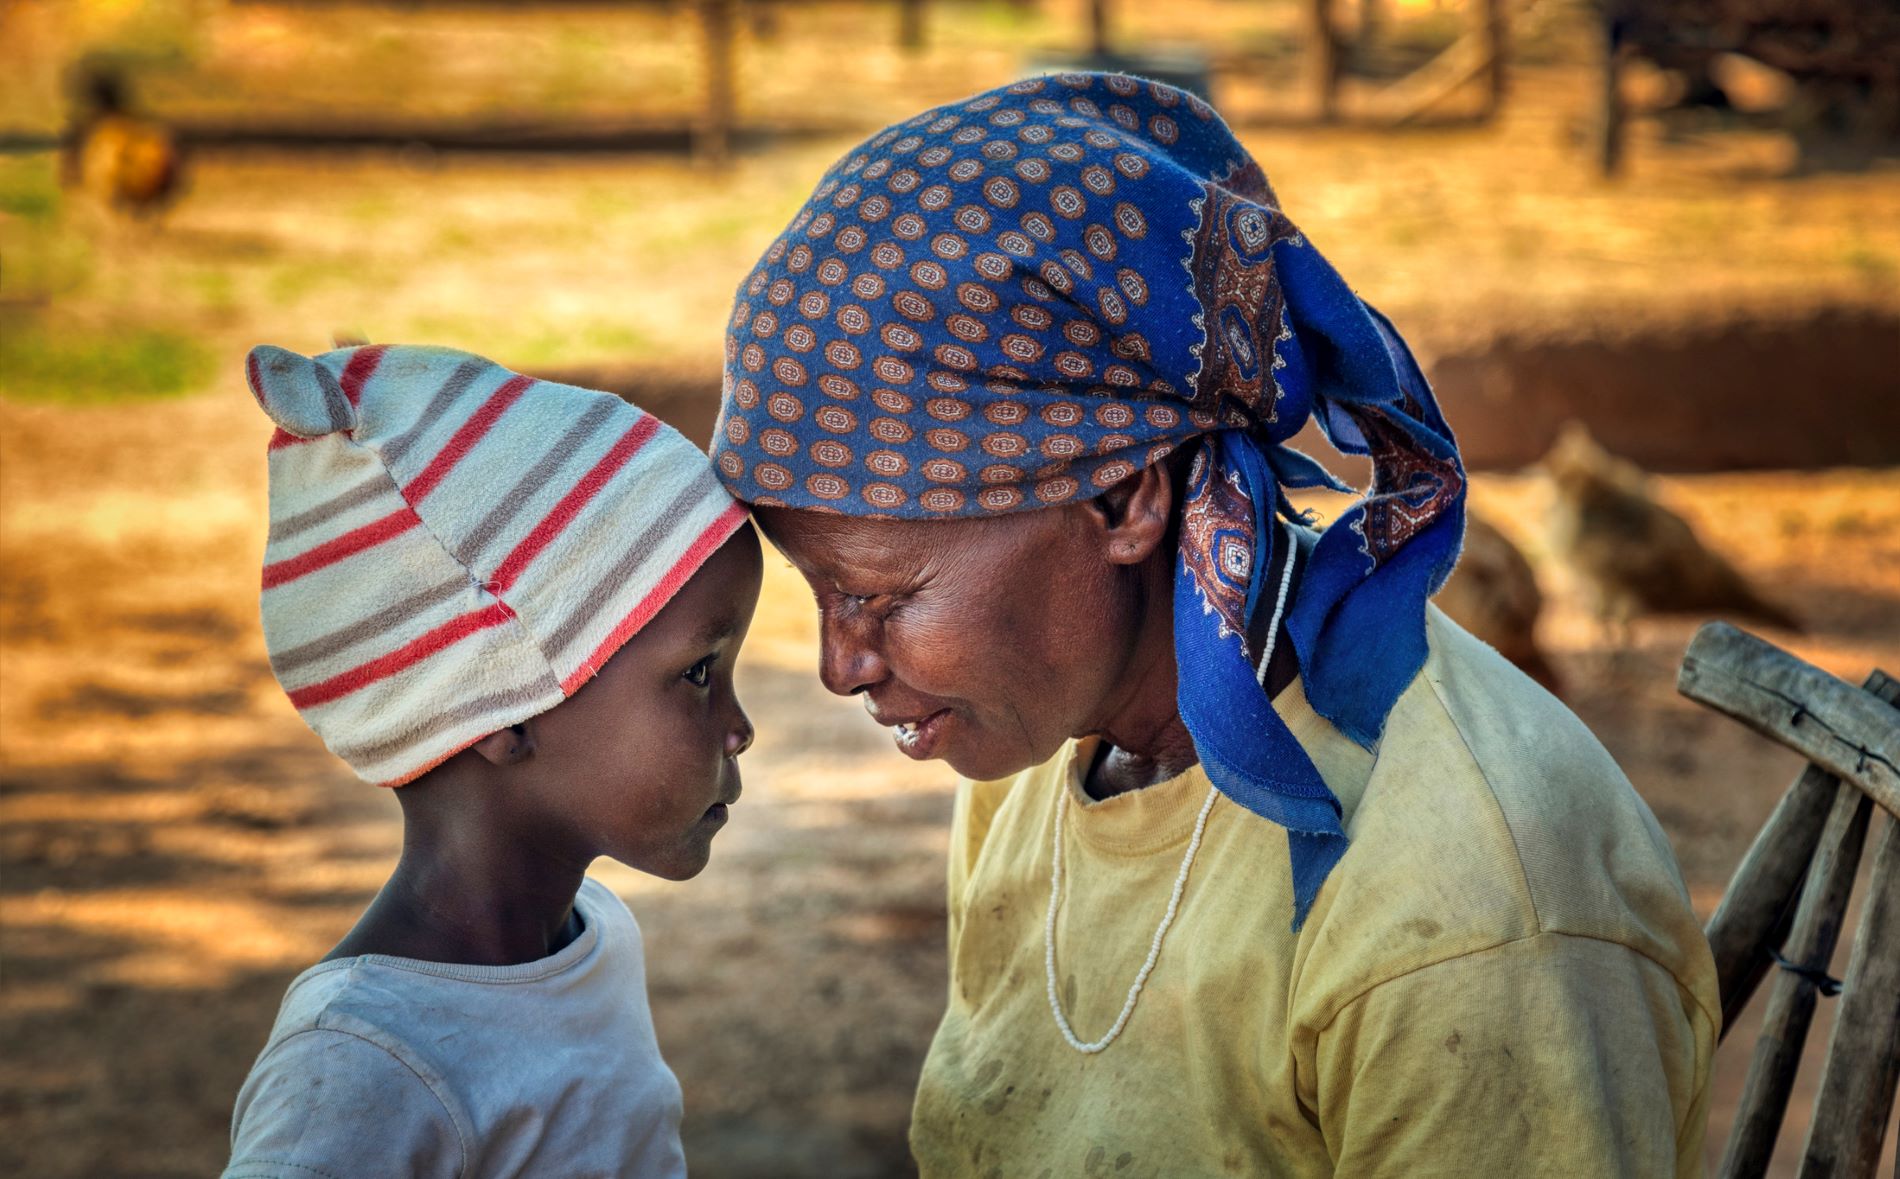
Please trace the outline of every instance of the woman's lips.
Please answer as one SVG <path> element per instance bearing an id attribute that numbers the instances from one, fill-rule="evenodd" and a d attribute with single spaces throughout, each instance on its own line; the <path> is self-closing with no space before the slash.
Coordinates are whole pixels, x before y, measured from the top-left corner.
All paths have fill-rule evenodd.
<path id="1" fill-rule="evenodd" d="M 943 738 L 944 732 L 951 719 L 951 711 L 947 709 L 941 709 L 913 722 L 905 722 L 895 725 L 893 730 L 895 742 L 899 750 L 915 760 L 926 760 L 933 757 Z"/>

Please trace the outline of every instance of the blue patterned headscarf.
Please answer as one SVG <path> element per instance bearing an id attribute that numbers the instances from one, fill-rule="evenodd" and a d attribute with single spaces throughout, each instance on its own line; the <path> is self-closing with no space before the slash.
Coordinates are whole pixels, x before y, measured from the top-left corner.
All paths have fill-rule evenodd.
<path id="1" fill-rule="evenodd" d="M 1339 451 L 1372 456 L 1373 487 L 1318 538 L 1286 616 L 1308 700 L 1342 732 L 1369 748 L 1426 656 L 1424 603 L 1448 575 L 1462 541 L 1465 477 L 1453 440 L 1416 362 L 1389 323 L 1360 300 L 1284 214 L 1262 171 L 1210 107 L 1190 93 L 1120 75 L 1066 74 L 1015 83 L 885 129 L 836 164 L 739 290 L 727 340 L 724 405 L 714 458 L 731 493 L 746 502 L 900 519 L 967 517 L 1040 508 L 1094 495 L 1197 438 L 1182 511 L 1174 609 L 1180 712 L 1211 782 L 1233 801 L 1288 830 L 1296 929 L 1346 845 L 1339 803 L 1272 706 L 1257 677 L 1247 631 L 1292 508 L 1285 487 L 1344 486 L 1286 442 L 1312 417 Z"/>

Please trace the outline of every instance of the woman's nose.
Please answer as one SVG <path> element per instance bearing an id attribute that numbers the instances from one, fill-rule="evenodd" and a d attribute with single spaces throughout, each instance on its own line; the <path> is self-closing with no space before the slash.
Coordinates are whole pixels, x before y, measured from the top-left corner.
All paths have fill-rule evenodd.
<path id="1" fill-rule="evenodd" d="M 887 669 L 875 646 L 868 641 L 867 622 L 837 618 L 828 611 L 821 621 L 820 678 L 826 688 L 834 694 L 846 697 L 860 693 L 882 681 L 887 676 Z"/>

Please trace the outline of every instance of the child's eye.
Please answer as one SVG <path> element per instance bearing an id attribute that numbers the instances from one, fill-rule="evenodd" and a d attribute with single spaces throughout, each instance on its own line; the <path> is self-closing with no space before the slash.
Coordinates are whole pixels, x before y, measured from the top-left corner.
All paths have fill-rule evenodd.
<path id="1" fill-rule="evenodd" d="M 682 677 L 697 687 L 704 687 L 709 683 L 711 669 L 716 661 L 716 655 L 708 655 L 683 673 Z"/>

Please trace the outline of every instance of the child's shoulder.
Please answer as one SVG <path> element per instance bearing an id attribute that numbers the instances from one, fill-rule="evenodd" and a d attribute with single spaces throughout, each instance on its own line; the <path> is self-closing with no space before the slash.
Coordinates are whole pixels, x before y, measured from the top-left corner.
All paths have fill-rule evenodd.
<path id="1" fill-rule="evenodd" d="M 617 893 L 596 879 L 587 876 L 578 891 L 575 904 L 584 924 L 595 928 L 604 949 L 612 955 L 629 950 L 643 958 L 642 934 L 637 919 L 631 909 Z"/>
<path id="2" fill-rule="evenodd" d="M 304 971 L 289 984 L 265 1051 L 289 1038 L 308 1031 L 349 1029 L 399 1052 L 401 1042 L 431 1022 L 466 1012 L 485 988 L 468 984 L 509 984 L 504 991 L 518 993 L 521 986 L 568 974 L 589 974 L 622 966 L 617 960 L 629 952 L 641 956 L 641 932 L 632 911 L 612 890 L 589 876 L 576 893 L 575 907 L 582 920 L 582 932 L 574 942 L 542 960 L 511 966 L 483 966 L 421 961 L 392 954 L 364 954 L 324 961 Z M 444 989 L 469 995 L 463 1001 L 445 1006 L 437 1001 Z"/>
<path id="3" fill-rule="evenodd" d="M 353 957 L 323 961 L 302 972 L 288 986 L 266 1045 L 266 1052 L 293 1035 L 322 1028 L 325 1018 L 339 1002 L 361 984 L 357 969 L 362 959 Z"/>
<path id="4" fill-rule="evenodd" d="M 485 1140 L 554 1107 L 574 1076 L 610 1078 L 627 1133 L 676 1153 L 678 1087 L 659 1056 L 646 1006 L 640 932 L 631 911 L 610 889 L 589 878 L 575 897 L 584 928 L 573 942 L 539 961 L 504 966 L 457 965 L 371 953 L 322 962 L 291 982 L 268 1041 L 239 1095 L 233 1125 L 233 1176 L 278 1175 L 274 1167 L 288 1157 L 341 1174 L 411 1174 L 410 1160 L 462 1159 L 469 1143 Z M 507 1091 L 496 1092 L 487 1079 L 511 1076 Z M 367 1123 L 378 1127 L 376 1136 L 354 1132 Z"/>
<path id="5" fill-rule="evenodd" d="M 352 1011 L 365 986 L 362 958 L 346 958 L 318 964 L 297 977 L 288 989 L 268 1041 L 238 1094 L 232 1124 L 232 1154 L 224 1179 L 263 1179 L 291 1173 L 462 1175 L 472 1129 L 470 1116 L 425 1054 L 413 1050 L 394 1019 L 365 1019 Z"/>

